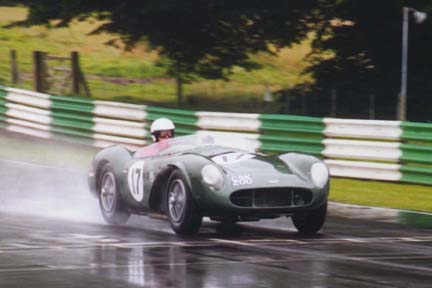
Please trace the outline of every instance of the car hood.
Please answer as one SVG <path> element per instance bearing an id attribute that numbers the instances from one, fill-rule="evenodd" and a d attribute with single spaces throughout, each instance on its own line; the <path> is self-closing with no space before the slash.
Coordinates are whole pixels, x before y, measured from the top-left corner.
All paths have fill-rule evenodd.
<path id="1" fill-rule="evenodd" d="M 210 157 L 211 161 L 220 166 L 228 172 L 235 173 L 240 173 L 238 172 L 249 174 L 261 173 L 265 174 L 270 173 L 292 174 L 292 172 L 288 165 L 279 159 L 274 157 L 264 156 L 256 154 L 248 153 L 241 151 L 231 151 L 231 152 L 214 155 Z"/>

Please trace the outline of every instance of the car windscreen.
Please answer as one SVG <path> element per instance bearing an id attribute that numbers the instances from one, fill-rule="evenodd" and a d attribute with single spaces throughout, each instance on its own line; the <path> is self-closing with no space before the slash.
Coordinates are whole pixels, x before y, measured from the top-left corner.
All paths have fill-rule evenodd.
<path id="1" fill-rule="evenodd" d="M 199 147 L 213 145 L 221 146 L 240 149 L 250 152 L 254 152 L 253 145 L 250 144 L 248 140 L 240 137 L 236 137 L 235 134 L 229 135 L 193 134 L 195 135 L 191 135 L 176 137 L 171 139 L 163 140 L 140 149 L 135 153 L 135 157 L 140 157 L 162 155 L 184 152 Z"/>

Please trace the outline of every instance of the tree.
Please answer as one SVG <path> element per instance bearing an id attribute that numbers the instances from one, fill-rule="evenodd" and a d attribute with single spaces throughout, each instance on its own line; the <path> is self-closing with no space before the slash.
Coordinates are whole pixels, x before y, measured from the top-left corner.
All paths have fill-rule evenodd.
<path id="1" fill-rule="evenodd" d="M 236 1 L 216 0 L 168 0 L 164 1 L 152 0 L 107 0 L 103 1 L 95 0 L 32 0 L 18 1 L 30 8 L 28 19 L 23 24 L 35 24 L 48 23 L 54 19 L 61 19 L 60 25 L 67 25 L 73 18 L 84 18 L 94 16 L 107 21 L 98 28 L 95 33 L 104 31 L 117 34 L 130 47 L 142 40 L 147 40 L 151 48 L 158 50 L 161 55 L 166 57 L 170 72 L 174 75 L 180 74 L 185 77 L 197 75 L 211 79 L 225 78 L 234 66 L 240 66 L 250 70 L 258 66 L 250 60 L 249 55 L 258 51 L 270 51 L 269 46 L 282 47 L 302 40 L 310 28 L 310 24 L 314 21 L 315 9 L 318 0 L 298 0 L 294 1 L 278 0 L 261 1 L 257 0 L 240 0 Z"/>
<path id="2" fill-rule="evenodd" d="M 329 100 L 332 89 L 336 90 L 341 100 L 339 114 L 346 117 L 361 116 L 367 116 L 368 103 L 370 95 L 376 95 L 378 113 L 384 119 L 395 119 L 397 98 L 400 90 L 401 67 L 402 7 L 409 6 L 424 11 L 431 11 L 432 1 L 428 0 L 410 1 L 374 1 L 370 0 L 356 1 L 348 1 L 328 0 L 320 3 L 321 20 L 318 35 L 313 44 L 315 51 L 309 71 L 317 81 L 309 89 L 308 93 L 319 94 L 327 97 L 321 97 L 317 106 Z M 408 93 L 408 115 L 410 120 L 431 120 L 432 110 L 432 83 L 429 79 L 432 71 L 432 23 L 431 19 L 420 25 L 416 25 L 410 16 L 409 66 Z M 324 51 L 331 51 L 333 57 L 320 57 Z M 315 111 L 317 115 L 323 111 Z"/>
<path id="3" fill-rule="evenodd" d="M 21 24 L 29 25 L 36 24 L 49 24 L 51 20 L 60 19 L 59 26 L 67 25 L 72 19 L 78 18 L 97 17 L 105 22 L 93 33 L 106 32 L 118 34 L 129 49 L 143 39 L 164 58 L 169 74 L 177 78 L 179 84 L 186 80 L 190 80 L 198 76 L 210 79 L 226 79 L 234 66 L 240 66 L 248 70 L 260 67 L 248 56 L 261 50 L 271 53 L 270 46 L 280 48 L 302 40 L 310 29 L 316 14 L 315 8 L 319 0 L 297 0 L 293 1 L 279 0 L 239 0 L 235 1 L 219 0 L 168 0 L 164 1 L 154 0 L 85 0 L 70 1 L 66 0 L 18 0 L 14 1 L 30 8 L 28 19 Z M 178 94 L 181 99 L 181 85 L 178 85 Z"/>

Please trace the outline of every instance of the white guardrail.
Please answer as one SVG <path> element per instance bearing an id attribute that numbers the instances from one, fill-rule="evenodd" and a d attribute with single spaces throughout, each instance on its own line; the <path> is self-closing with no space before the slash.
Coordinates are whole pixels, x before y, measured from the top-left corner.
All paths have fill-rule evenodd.
<path id="1" fill-rule="evenodd" d="M 331 174 L 344 177 L 380 180 L 399 181 L 403 174 L 399 171 L 401 166 L 397 164 L 402 154 L 399 142 L 382 142 L 385 141 L 399 141 L 402 131 L 400 125 L 400 121 L 388 121 L 368 120 L 346 119 L 324 118 L 323 122 L 327 125 L 323 132 L 327 139 L 323 140 L 324 148 L 322 154 L 327 158 L 325 161 L 331 171 Z"/>
<path id="2" fill-rule="evenodd" d="M 427 184 L 432 184 L 432 167 L 426 165 L 432 164 L 432 134 L 432 127 L 423 122 L 418 129 L 410 132 L 411 137 L 417 139 L 431 139 L 429 145 L 418 144 L 406 144 L 401 140 L 404 134 L 403 123 L 398 121 L 363 120 L 322 118 L 282 115 L 267 115 L 240 113 L 210 112 L 198 112 L 94 100 L 80 98 L 55 96 L 19 89 L 4 87 L 0 89 L 0 121 L 6 129 L 39 137 L 48 138 L 64 135 L 98 147 L 105 147 L 114 143 L 123 144 L 133 149 L 145 145 L 150 140 L 149 129 L 150 122 L 159 117 L 169 117 L 175 121 L 179 135 L 195 133 L 207 133 L 225 135 L 230 142 L 230 132 L 252 140 L 255 149 L 272 152 L 293 151 L 304 151 L 323 157 L 330 169 L 331 175 L 355 178 L 411 182 Z M 427 166 L 410 166 L 406 163 L 423 163 Z"/>

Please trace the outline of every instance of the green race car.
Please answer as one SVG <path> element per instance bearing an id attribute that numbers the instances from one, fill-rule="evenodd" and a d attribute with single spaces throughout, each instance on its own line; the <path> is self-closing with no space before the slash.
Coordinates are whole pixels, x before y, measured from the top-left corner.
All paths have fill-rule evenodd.
<path id="1" fill-rule="evenodd" d="M 230 223 L 245 221 L 257 221 L 261 219 L 272 219 L 283 216 L 291 216 L 295 227 L 302 233 L 315 233 L 322 228 L 326 217 L 329 186 L 329 170 L 322 161 L 310 155 L 290 152 L 277 155 L 266 155 L 254 152 L 247 140 L 233 137 L 226 138 L 209 135 L 189 135 L 162 141 L 145 147 L 135 152 L 118 145 L 103 149 L 96 155 L 91 165 L 89 175 L 89 185 L 92 192 L 99 200 L 101 211 L 105 220 L 112 224 L 124 224 L 131 214 L 145 215 L 168 218 L 172 228 L 177 234 L 193 234 L 199 230 L 203 217 L 208 217 L 212 220 Z"/>

